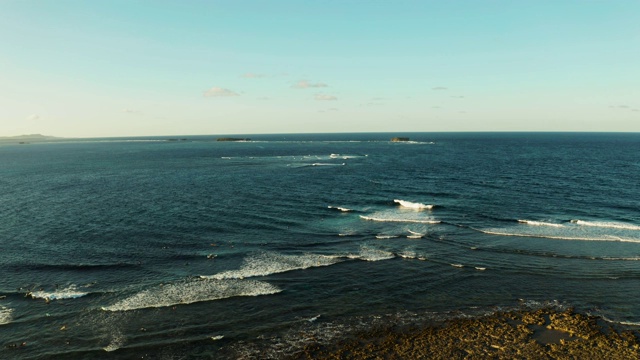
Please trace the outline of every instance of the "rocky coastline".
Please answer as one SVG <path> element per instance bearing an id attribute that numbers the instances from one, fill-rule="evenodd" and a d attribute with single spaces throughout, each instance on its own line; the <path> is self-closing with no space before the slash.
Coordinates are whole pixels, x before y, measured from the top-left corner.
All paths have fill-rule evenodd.
<path id="1" fill-rule="evenodd" d="M 640 359 L 640 339 L 637 333 L 630 331 L 618 331 L 606 325 L 597 317 L 577 313 L 570 309 L 563 311 L 551 309 L 500 312 L 476 318 L 462 318 L 449 320 L 443 323 L 425 327 L 406 327 L 398 326 L 380 327 L 359 333 L 331 344 L 311 343 L 291 357 L 297 359 L 636 359 Z"/>

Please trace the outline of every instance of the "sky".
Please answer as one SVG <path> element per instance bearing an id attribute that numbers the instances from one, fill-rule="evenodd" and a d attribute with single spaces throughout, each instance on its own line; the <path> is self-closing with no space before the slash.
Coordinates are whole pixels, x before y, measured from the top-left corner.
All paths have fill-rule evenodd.
<path id="1" fill-rule="evenodd" d="M 168 1 L 102 0 L 0 0 L 0 137 L 35 133 L 66 137 L 287 133 L 478 131 L 607 131 L 640 132 L 640 0 L 469 0 L 465 1 L 289 0 Z"/>

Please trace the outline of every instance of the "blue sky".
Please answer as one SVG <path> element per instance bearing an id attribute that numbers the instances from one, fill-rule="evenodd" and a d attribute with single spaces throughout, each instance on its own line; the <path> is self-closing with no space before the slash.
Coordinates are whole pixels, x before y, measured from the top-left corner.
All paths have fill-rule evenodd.
<path id="1" fill-rule="evenodd" d="M 426 131 L 640 131 L 640 1 L 487 0 L 465 1 L 258 1 L 0 0 L 0 137 L 32 133 L 74 137 L 111 136 L 331 132 Z"/>

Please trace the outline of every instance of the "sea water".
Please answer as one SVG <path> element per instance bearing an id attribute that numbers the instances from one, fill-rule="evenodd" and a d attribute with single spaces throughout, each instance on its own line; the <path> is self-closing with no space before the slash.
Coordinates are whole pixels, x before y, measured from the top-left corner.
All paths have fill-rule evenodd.
<path id="1" fill-rule="evenodd" d="M 279 358 L 295 352 L 310 341 L 331 341 L 377 324 L 421 322 L 527 306 L 573 307 L 619 325 L 640 326 L 640 168 L 640 134 L 534 133 L 414 133 L 386 134 L 247 135 L 249 142 L 216 142 L 214 136 L 90 139 L 0 145 L 0 357 L 10 359 L 79 358 Z M 390 142 L 391 136 L 410 136 L 411 142 Z"/>

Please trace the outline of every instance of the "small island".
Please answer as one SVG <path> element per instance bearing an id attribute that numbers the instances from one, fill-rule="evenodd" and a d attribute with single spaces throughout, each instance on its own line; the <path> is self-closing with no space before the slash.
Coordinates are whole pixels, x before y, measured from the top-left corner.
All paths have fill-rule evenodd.
<path id="1" fill-rule="evenodd" d="M 248 138 L 236 138 L 228 137 L 224 137 L 222 138 L 218 138 L 217 141 L 250 141 L 250 139 Z"/>
<path id="2" fill-rule="evenodd" d="M 411 140 L 407 137 L 393 137 L 391 140 L 391 142 L 404 142 L 409 141 Z"/>

